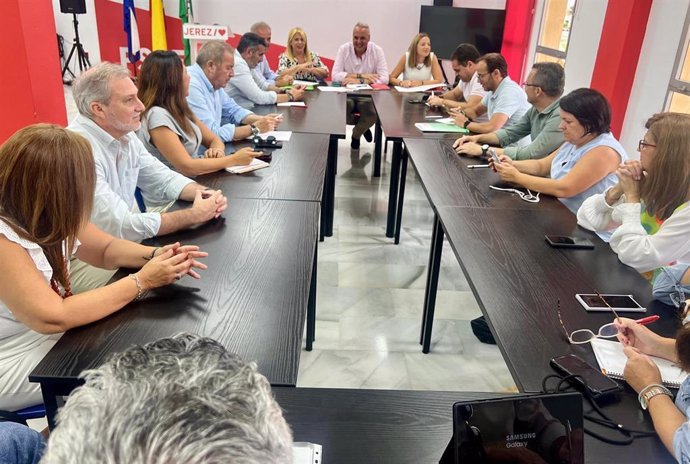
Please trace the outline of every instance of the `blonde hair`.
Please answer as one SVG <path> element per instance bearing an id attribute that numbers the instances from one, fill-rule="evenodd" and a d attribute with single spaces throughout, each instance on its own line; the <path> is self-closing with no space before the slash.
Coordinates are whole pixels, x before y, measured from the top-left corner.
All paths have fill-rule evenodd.
<path id="1" fill-rule="evenodd" d="M 410 68 L 414 68 L 417 64 L 417 47 L 420 40 L 425 37 L 430 39 L 428 33 L 419 33 L 414 36 L 410 45 L 408 49 L 408 64 Z M 424 66 L 431 66 L 431 52 L 424 60 Z"/>
<path id="2" fill-rule="evenodd" d="M 65 288 L 70 286 L 65 263 L 70 257 L 78 234 L 89 218 L 93 203 L 96 179 L 95 164 L 90 143 L 80 135 L 55 125 L 37 124 L 20 129 L 0 147 L 0 217 L 21 237 L 37 244 L 41 247 L 53 271 L 53 278 Z"/>
<path id="3" fill-rule="evenodd" d="M 286 49 L 286 53 L 287 57 L 291 60 L 295 60 L 294 55 L 292 48 L 292 40 L 296 34 L 301 34 L 304 41 L 305 45 L 304 53 L 306 61 L 310 61 L 310 54 L 308 48 L 307 36 L 305 32 L 302 28 L 298 27 L 294 27 L 289 31 L 288 36 L 288 40 Z"/>

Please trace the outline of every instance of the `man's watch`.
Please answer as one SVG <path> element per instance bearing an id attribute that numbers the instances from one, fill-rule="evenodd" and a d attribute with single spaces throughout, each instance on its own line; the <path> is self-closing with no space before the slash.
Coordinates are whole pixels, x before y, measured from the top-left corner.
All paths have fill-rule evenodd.
<path id="1" fill-rule="evenodd" d="M 364 84 L 364 82 L 365 82 L 363 78 L 360 78 L 359 80 L 360 84 Z"/>
<path id="2" fill-rule="evenodd" d="M 260 130 L 258 128 L 255 124 L 251 124 L 250 127 L 252 132 L 252 136 L 256 136 L 260 134 Z"/>
<path id="3" fill-rule="evenodd" d="M 642 409 L 647 410 L 649 401 L 654 397 L 658 395 L 663 394 L 667 395 L 673 400 L 673 395 L 668 388 L 662 385 L 658 384 L 651 384 L 641 390 L 640 394 L 638 396 L 638 400 Z"/>
<path id="4" fill-rule="evenodd" d="M 287 93 L 288 97 L 288 101 L 291 102 L 295 101 L 294 100 L 294 97 L 292 93 L 288 92 Z"/>
<path id="5" fill-rule="evenodd" d="M 488 144 L 485 144 L 481 145 L 481 153 L 482 157 L 486 158 L 488 155 L 489 146 Z"/>
<path id="6" fill-rule="evenodd" d="M 468 125 L 472 122 L 469 118 L 467 118 L 463 125 L 463 128 L 467 129 Z"/>

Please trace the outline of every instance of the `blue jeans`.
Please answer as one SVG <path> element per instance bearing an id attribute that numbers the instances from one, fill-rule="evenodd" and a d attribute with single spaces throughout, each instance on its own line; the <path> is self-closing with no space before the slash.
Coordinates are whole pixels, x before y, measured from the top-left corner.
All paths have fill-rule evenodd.
<path id="1" fill-rule="evenodd" d="M 45 445 L 44 440 L 41 434 L 23 425 L 11 422 L 0 422 L 0 463 L 5 464 L 22 464 L 26 463 L 34 464 L 38 463 L 42 455 Z"/>

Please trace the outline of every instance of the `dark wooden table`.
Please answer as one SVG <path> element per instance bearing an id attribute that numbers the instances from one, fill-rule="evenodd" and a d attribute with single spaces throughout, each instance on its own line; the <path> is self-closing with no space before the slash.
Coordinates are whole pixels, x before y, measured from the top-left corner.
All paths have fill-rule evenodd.
<path id="1" fill-rule="evenodd" d="M 452 435 L 452 406 L 454 402 L 505 396 L 492 393 L 333 389 L 273 388 L 275 398 L 284 410 L 284 415 L 293 430 L 294 440 L 317 443 L 323 446 L 323 462 L 330 464 L 345 463 L 384 463 L 437 464 Z M 631 446 L 614 446 L 605 444 L 585 435 L 585 458 L 587 463 L 649 463 L 676 462 L 656 437 L 637 439 Z M 628 405 L 624 398 L 623 402 L 607 406 L 605 410 L 628 426 L 650 427 L 648 416 L 640 414 L 639 407 Z"/>
<path id="2" fill-rule="evenodd" d="M 281 113 L 286 117 L 277 129 L 287 131 L 329 135 L 327 168 L 325 174 L 323 196 L 324 212 L 323 219 L 324 225 L 321 235 L 321 240 L 325 236 L 332 236 L 334 212 L 335 181 L 337 170 L 338 139 L 344 139 L 346 127 L 346 98 L 344 94 L 322 92 L 315 88 L 314 90 L 305 92 L 304 101 L 308 107 L 279 107 L 275 105 L 266 105 L 254 106 L 253 111 L 258 114 Z"/>
<path id="3" fill-rule="evenodd" d="M 609 312 L 586 312 L 574 298 L 577 293 L 595 293 L 632 294 L 639 303 L 648 308 L 646 315 L 659 314 L 663 318 L 654 324 L 654 331 L 669 336 L 674 334 L 678 322 L 668 307 L 651 299 L 651 286 L 637 271 L 621 264 L 608 245 L 593 234 L 577 226 L 575 217 L 565 207 L 561 212 L 481 208 L 437 207 L 441 225 L 459 262 L 519 389 L 525 392 L 540 391 L 543 377 L 552 372 L 548 361 L 558 355 L 575 354 L 592 364 L 597 365 L 590 345 L 571 345 L 558 320 L 556 303 L 560 300 L 564 323 L 569 332 L 587 327 L 597 333 L 600 326 L 613 320 Z M 554 249 L 544 241 L 544 234 L 586 237 L 593 241 L 596 249 Z M 624 317 L 641 318 L 643 314 L 621 313 Z"/>
<path id="4" fill-rule="evenodd" d="M 186 277 L 178 283 L 156 290 L 142 301 L 133 303 L 103 320 L 67 332 L 28 377 L 31 382 L 40 382 L 50 425 L 54 424 L 57 395 L 65 395 L 80 383 L 79 375 L 83 370 L 99 366 L 113 353 L 122 351 L 132 345 L 146 343 L 181 332 L 190 332 L 213 338 L 246 360 L 257 362 L 259 369 L 273 385 L 296 385 L 307 307 L 315 302 L 315 264 L 318 235 L 318 204 L 314 202 L 234 199 L 223 217 L 195 229 L 160 237 L 157 244 L 179 242 L 198 245 L 210 255 L 203 260 L 208 266 L 200 281 Z"/>

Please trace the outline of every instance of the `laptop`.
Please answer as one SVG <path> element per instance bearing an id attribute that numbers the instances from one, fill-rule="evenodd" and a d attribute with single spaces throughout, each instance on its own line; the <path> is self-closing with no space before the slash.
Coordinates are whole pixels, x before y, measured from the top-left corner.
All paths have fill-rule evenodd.
<path id="1" fill-rule="evenodd" d="M 456 402 L 453 407 L 453 437 L 440 462 L 460 464 L 488 463 L 551 464 L 584 464 L 583 408 L 581 393 L 559 393 L 554 394 L 522 395 L 496 399 Z"/>

